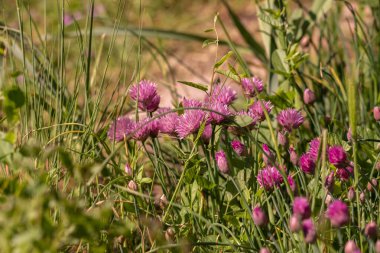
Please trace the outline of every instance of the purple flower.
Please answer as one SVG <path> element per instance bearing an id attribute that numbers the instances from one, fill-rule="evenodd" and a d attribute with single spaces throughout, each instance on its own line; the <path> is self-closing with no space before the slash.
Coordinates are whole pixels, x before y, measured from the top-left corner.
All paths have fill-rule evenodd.
<path id="1" fill-rule="evenodd" d="M 283 127 L 289 132 L 293 131 L 292 130 L 297 128 L 303 123 L 304 119 L 300 112 L 295 109 L 291 108 L 283 110 L 278 114 L 277 119 L 278 123 Z"/>
<path id="2" fill-rule="evenodd" d="M 168 113 L 164 115 L 159 117 L 158 120 L 159 124 L 159 128 L 160 132 L 171 135 L 171 136 L 175 136 L 177 135 L 175 130 L 178 123 L 178 119 L 179 117 L 177 113 L 178 112 L 169 112 L 170 110 L 170 108 L 161 108 L 157 111 L 161 114 L 166 113 Z"/>
<path id="3" fill-rule="evenodd" d="M 150 118 L 146 118 L 141 121 L 139 121 L 136 125 L 136 131 L 133 137 L 133 138 L 142 142 L 144 142 L 148 137 L 152 137 L 153 138 L 157 137 L 159 130 L 159 123 L 157 119 L 153 120 Z"/>
<path id="4" fill-rule="evenodd" d="M 374 240 L 378 237 L 377 236 L 378 231 L 376 222 L 372 221 L 368 223 L 365 227 L 364 234 L 368 237 Z"/>
<path id="5" fill-rule="evenodd" d="M 156 84 L 150 81 L 146 80 L 141 80 L 139 84 L 137 84 L 133 85 L 130 89 L 130 95 L 132 99 L 138 102 L 138 106 L 141 110 L 151 112 L 155 111 L 158 107 L 160 102 L 160 97 L 157 93 Z"/>
<path id="6" fill-rule="evenodd" d="M 312 220 L 313 219 L 307 219 L 302 222 L 302 228 L 304 236 L 304 239 L 306 243 L 313 243 L 315 242 L 317 237 L 316 232 L 315 226 Z"/>
<path id="7" fill-rule="evenodd" d="M 249 107 L 248 111 L 248 115 L 253 118 L 256 119 L 261 122 L 262 121 L 266 120 L 265 119 L 264 109 L 266 110 L 268 114 L 270 113 L 273 107 L 273 106 L 270 101 L 266 101 L 262 100 L 262 101 L 264 108 L 261 105 L 260 101 L 256 101 Z"/>
<path id="8" fill-rule="evenodd" d="M 376 121 L 380 121 L 380 108 L 379 106 L 375 106 L 373 109 L 373 114 L 374 118 Z"/>
<path id="9" fill-rule="evenodd" d="M 130 182 L 129 180 L 128 187 L 129 189 L 135 191 L 139 190 L 138 189 L 138 187 L 135 181 L 131 180 Z"/>
<path id="10" fill-rule="evenodd" d="M 307 89 L 304 90 L 303 97 L 304 103 L 308 105 L 314 103 L 316 99 L 315 94 L 313 91 L 307 88 Z"/>
<path id="11" fill-rule="evenodd" d="M 309 203 L 306 197 L 297 197 L 294 199 L 293 206 L 293 214 L 298 216 L 302 219 L 305 219 L 310 218 L 311 214 L 311 211 Z"/>
<path id="12" fill-rule="evenodd" d="M 261 208 L 262 207 L 257 206 L 255 207 L 254 207 L 252 211 L 252 215 L 254 222 L 257 226 L 266 226 L 268 222 L 267 216 Z"/>
<path id="13" fill-rule="evenodd" d="M 281 186 L 279 185 L 283 182 L 283 178 L 279 171 L 274 167 L 270 166 L 268 166 L 258 172 L 257 179 L 259 185 L 267 190 L 271 190 L 272 189 L 276 186 Z"/>
<path id="14" fill-rule="evenodd" d="M 352 167 L 350 166 L 348 166 L 344 168 L 338 168 L 336 172 L 337 178 L 341 180 L 342 181 L 348 181 L 351 176 L 353 176 L 354 171 Z"/>
<path id="15" fill-rule="evenodd" d="M 221 173 L 226 174 L 229 172 L 229 169 L 227 160 L 226 155 L 224 151 L 221 150 L 215 153 L 215 159 L 217 163 L 218 168 Z"/>
<path id="16" fill-rule="evenodd" d="M 134 121 L 133 121 L 126 116 L 122 116 L 124 117 L 119 117 L 117 120 L 112 123 L 108 131 L 108 136 L 110 140 L 120 142 L 118 141 L 123 141 L 125 137 L 132 133 L 135 129 L 135 125 Z"/>
<path id="17" fill-rule="evenodd" d="M 289 148 L 290 160 L 293 165 L 299 164 L 298 163 L 298 155 L 295 151 L 293 147 L 292 146 Z"/>
<path id="18" fill-rule="evenodd" d="M 199 129 L 201 124 L 205 117 L 205 112 L 201 110 L 191 109 L 187 109 L 186 111 L 186 108 L 197 108 L 202 106 L 202 102 L 195 100 L 191 100 L 184 99 L 183 104 L 185 111 L 178 119 L 178 123 L 176 129 L 178 136 L 182 139 L 186 137 L 191 134 L 196 133 Z"/>
<path id="19" fill-rule="evenodd" d="M 263 143 L 265 144 L 262 144 L 263 154 L 263 156 L 262 156 L 265 163 L 265 164 L 270 165 L 272 164 L 275 159 L 275 155 L 270 149 L 267 144 Z"/>
<path id="20" fill-rule="evenodd" d="M 208 125 L 205 125 L 205 127 L 201 137 L 205 144 L 208 144 L 210 142 L 212 135 L 212 128 L 210 124 L 206 124 Z"/>
<path id="21" fill-rule="evenodd" d="M 343 147 L 337 145 L 329 148 L 328 153 L 329 162 L 335 166 L 338 167 L 345 167 L 345 166 L 347 163 L 347 157 L 346 153 L 343 148 Z"/>
<path id="22" fill-rule="evenodd" d="M 332 226 L 336 227 L 340 227 L 348 223 L 349 219 L 349 210 L 346 204 L 343 202 L 339 200 L 335 200 L 334 202 L 330 204 L 327 210 L 326 214 L 327 218 L 329 218 L 332 225 Z"/>
<path id="23" fill-rule="evenodd" d="M 308 152 L 311 159 L 316 163 L 316 162 L 318 158 L 319 151 L 320 145 L 320 139 L 318 138 L 314 138 L 309 144 L 309 152 Z"/>
<path id="24" fill-rule="evenodd" d="M 315 169 L 315 164 L 313 160 L 310 157 L 309 153 L 306 153 L 302 155 L 299 160 L 299 164 L 301 168 L 302 171 L 307 174 L 313 174 Z"/>
<path id="25" fill-rule="evenodd" d="M 240 156 L 245 156 L 247 154 L 247 150 L 244 144 L 238 140 L 233 140 L 232 142 L 231 140 L 231 145 L 236 154 Z"/>
<path id="26" fill-rule="evenodd" d="M 245 94 L 248 96 L 253 97 L 257 95 L 256 91 L 256 89 L 258 93 L 261 93 L 263 90 L 263 81 L 260 79 L 256 77 L 252 77 L 254 78 L 243 78 L 241 81 L 242 86 Z"/>
<path id="27" fill-rule="evenodd" d="M 213 89 L 211 95 L 206 97 L 205 102 L 208 103 L 212 102 L 210 103 L 216 102 L 220 103 L 224 105 L 229 105 L 233 103 L 233 102 L 237 97 L 237 92 L 231 88 L 227 86 L 219 84 L 218 84 L 213 87 Z"/>
<path id="28" fill-rule="evenodd" d="M 344 253 L 360 253 L 360 249 L 357 246 L 353 240 L 350 240 L 346 242 L 344 250 Z"/>
<path id="29" fill-rule="evenodd" d="M 231 112 L 229 110 L 227 105 L 221 103 L 215 102 L 212 103 L 207 105 L 207 108 L 216 112 L 210 112 L 209 115 L 209 119 L 211 123 L 215 124 L 219 124 L 225 121 L 231 116 Z"/>

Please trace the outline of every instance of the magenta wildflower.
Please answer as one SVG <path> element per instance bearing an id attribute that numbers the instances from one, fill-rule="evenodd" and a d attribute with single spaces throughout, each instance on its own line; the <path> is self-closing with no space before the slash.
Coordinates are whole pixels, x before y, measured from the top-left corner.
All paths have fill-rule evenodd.
<path id="1" fill-rule="evenodd" d="M 311 90 L 307 88 L 307 89 L 304 90 L 303 97 L 304 103 L 308 105 L 314 103 L 316 99 L 315 93 Z"/>
<path id="2" fill-rule="evenodd" d="M 205 144 L 208 144 L 210 142 L 212 135 L 212 128 L 210 124 L 206 124 L 208 125 L 205 125 L 205 127 L 201 137 Z"/>
<path id="3" fill-rule="evenodd" d="M 253 118 L 256 119 L 260 122 L 265 120 L 265 116 L 263 108 L 268 114 L 272 111 L 273 106 L 270 101 L 266 101 L 262 100 L 261 102 L 260 101 L 256 101 L 249 107 L 248 111 L 248 115 Z M 264 108 L 260 105 L 262 101 Z"/>
<path id="4" fill-rule="evenodd" d="M 252 78 L 243 78 L 241 81 L 242 86 L 245 94 L 248 96 L 253 97 L 257 95 L 256 91 L 256 89 L 258 93 L 261 93 L 263 91 L 264 87 L 263 82 L 260 78 L 254 77 Z"/>
<path id="5" fill-rule="evenodd" d="M 224 85 L 218 84 L 213 87 L 213 89 L 211 95 L 206 97 L 205 102 L 207 103 L 211 103 L 216 102 L 220 103 L 224 105 L 228 105 L 232 104 L 235 99 L 236 101 L 237 96 L 237 92 L 230 87 Z"/>
<path id="6" fill-rule="evenodd" d="M 141 80 L 139 84 L 137 84 L 133 85 L 130 89 L 130 95 L 132 99 L 138 102 L 138 106 L 141 110 L 151 112 L 155 111 L 158 107 L 160 102 L 160 97 L 157 93 L 156 84 L 150 81 L 146 80 Z"/>
<path id="7" fill-rule="evenodd" d="M 299 160 L 299 164 L 301 168 L 302 171 L 307 174 L 313 174 L 315 169 L 315 164 L 313 160 L 310 157 L 309 153 L 306 153 L 302 155 Z"/>
<path id="8" fill-rule="evenodd" d="M 320 145 L 320 139 L 318 138 L 314 138 L 309 144 L 309 156 L 316 164 L 316 162 L 318 158 L 319 151 Z"/>
<path id="9" fill-rule="evenodd" d="M 178 119 L 179 117 L 177 113 L 178 112 L 168 112 L 172 109 L 168 108 L 160 108 L 158 111 L 159 114 L 162 114 L 167 113 L 164 115 L 159 117 L 158 119 L 159 125 L 159 129 L 161 133 L 163 133 L 168 134 L 172 136 L 176 136 L 177 134 L 175 130 L 178 123 Z"/>
<path id="10" fill-rule="evenodd" d="M 348 181 L 351 176 L 352 178 L 354 171 L 354 169 L 350 166 L 348 166 L 344 168 L 338 168 L 336 172 L 337 178 L 341 180 L 342 181 Z"/>
<path id="11" fill-rule="evenodd" d="M 145 118 L 137 123 L 136 126 L 136 131 L 134 134 L 133 138 L 142 142 L 143 142 L 149 137 L 153 138 L 157 137 L 159 130 L 159 124 L 158 120 L 153 120 L 150 118 Z"/>
<path id="12" fill-rule="evenodd" d="M 334 202 L 330 204 L 327 210 L 326 215 L 329 219 L 333 227 L 340 227 L 348 223 L 349 221 L 349 210 L 347 206 L 344 202 L 339 200 L 335 200 Z"/>
<path id="13" fill-rule="evenodd" d="M 350 240 L 346 242 L 344 249 L 344 253 L 360 253 L 360 249 L 357 246 L 353 240 Z"/>
<path id="14" fill-rule="evenodd" d="M 263 156 L 262 156 L 265 163 L 265 164 L 270 165 L 272 164 L 275 159 L 275 155 L 270 149 L 267 144 L 263 143 L 265 144 L 262 144 L 263 154 Z"/>
<path id="15" fill-rule="evenodd" d="M 191 134 L 196 133 L 199 129 L 203 120 L 205 117 L 205 112 L 201 110 L 191 109 L 187 109 L 186 111 L 186 108 L 198 108 L 202 106 L 202 104 L 200 101 L 189 99 L 190 100 L 184 99 L 182 103 L 185 111 L 178 119 L 178 123 L 176 129 L 178 136 L 182 139 L 186 137 Z"/>
<path id="16" fill-rule="evenodd" d="M 219 124 L 227 120 L 231 115 L 231 113 L 226 104 L 223 104 L 218 102 L 214 102 L 212 103 L 207 105 L 207 108 L 216 112 L 210 112 L 209 115 L 209 119 L 211 123 L 215 124 Z"/>
<path id="17" fill-rule="evenodd" d="M 238 140 L 235 140 L 231 141 L 231 146 L 237 155 L 241 156 L 245 156 L 247 154 L 247 150 L 244 144 Z"/>
<path id="18" fill-rule="evenodd" d="M 252 211 L 252 215 L 254 222 L 257 226 L 266 226 L 268 222 L 267 216 L 261 208 L 262 207 L 257 206 L 255 207 L 254 207 Z"/>
<path id="19" fill-rule="evenodd" d="M 373 109 L 373 114 L 374 118 L 376 121 L 380 121 L 380 108 L 379 106 L 375 106 Z"/>
<path id="20" fill-rule="evenodd" d="M 257 179 L 259 185 L 267 190 L 271 190 L 272 189 L 276 186 L 280 186 L 280 185 L 283 181 L 283 179 L 280 173 L 276 168 L 271 166 L 268 166 L 258 172 Z"/>
<path id="21" fill-rule="evenodd" d="M 293 214 L 298 216 L 302 219 L 305 219 L 310 218 L 311 214 L 311 211 L 309 203 L 306 197 L 297 197 L 294 199 L 293 206 Z"/>
<path id="22" fill-rule="evenodd" d="M 224 151 L 221 150 L 215 153 L 215 159 L 217 163 L 218 168 L 221 173 L 226 174 L 229 172 L 229 169 L 226 155 Z"/>
<path id="23" fill-rule="evenodd" d="M 117 120 L 112 123 L 108 131 L 108 136 L 110 140 L 120 142 L 118 141 L 123 141 L 126 136 L 132 133 L 135 129 L 135 122 L 126 116 L 122 116 L 124 117 L 119 117 Z"/>
<path id="24" fill-rule="evenodd" d="M 377 237 L 378 230 L 376 222 L 372 221 L 368 223 L 365 227 L 364 234 L 369 238 L 375 240 Z"/>
<path id="25" fill-rule="evenodd" d="M 302 222 L 302 230 L 304 235 L 304 239 L 306 243 L 313 243 L 316 241 L 317 237 L 315 226 L 312 220 L 313 219 L 307 219 Z"/>
<path id="26" fill-rule="evenodd" d="M 291 108 L 283 110 L 278 114 L 277 119 L 278 123 L 283 127 L 289 132 L 293 131 L 292 130 L 297 128 L 303 123 L 304 119 L 300 112 L 295 109 Z"/>
<path id="27" fill-rule="evenodd" d="M 328 153 L 329 162 L 335 166 L 338 167 L 344 167 L 347 163 L 347 157 L 346 153 L 343 148 L 343 147 L 336 145 L 329 148 Z"/>
<path id="28" fill-rule="evenodd" d="M 375 248 L 375 253 L 380 253 L 380 239 L 376 241 Z"/>

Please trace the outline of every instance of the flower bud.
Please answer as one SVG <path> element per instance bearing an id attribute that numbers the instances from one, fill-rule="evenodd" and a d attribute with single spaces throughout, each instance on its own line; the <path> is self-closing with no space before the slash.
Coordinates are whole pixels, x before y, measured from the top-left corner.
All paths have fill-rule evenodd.
<path id="1" fill-rule="evenodd" d="M 334 172 L 331 172 L 326 178 L 325 182 L 325 186 L 328 190 L 329 192 L 333 192 L 334 185 L 335 181 L 334 176 Z"/>
<path id="2" fill-rule="evenodd" d="M 368 182 L 367 186 L 367 190 L 371 192 L 372 191 L 377 187 L 377 181 L 374 177 L 372 180 L 371 178 L 371 182 Z"/>
<path id="3" fill-rule="evenodd" d="M 130 182 L 129 180 L 128 187 L 129 189 L 135 191 L 137 191 L 138 187 L 136 183 L 132 180 Z"/>
<path id="4" fill-rule="evenodd" d="M 376 121 L 380 121 L 380 108 L 379 106 L 375 106 L 373 110 L 373 114 L 374 118 Z"/>
<path id="5" fill-rule="evenodd" d="M 164 194 L 160 197 L 159 202 L 159 204 L 162 209 L 163 209 L 167 206 L 168 202 L 167 198 L 165 194 Z"/>
<path id="6" fill-rule="evenodd" d="M 313 222 L 312 219 L 307 219 L 302 222 L 302 228 L 304 236 L 304 239 L 306 243 L 313 243 L 315 242 L 317 237 L 316 234 L 316 230 Z"/>
<path id="7" fill-rule="evenodd" d="M 229 169 L 227 160 L 225 152 L 221 150 L 215 153 L 215 157 L 219 171 L 224 174 L 228 174 L 229 173 Z"/>
<path id="8" fill-rule="evenodd" d="M 175 237 L 175 232 L 173 228 L 171 227 L 170 227 L 166 230 L 165 235 L 165 239 L 169 242 L 170 242 L 174 241 Z"/>
<path id="9" fill-rule="evenodd" d="M 358 248 L 353 240 L 350 240 L 346 242 L 344 250 L 344 253 L 355 253 L 360 252 L 359 248 Z"/>
<path id="10" fill-rule="evenodd" d="M 286 135 L 280 132 L 279 131 L 277 136 L 278 142 L 278 144 L 283 146 L 287 146 L 288 144 L 288 139 Z"/>
<path id="11" fill-rule="evenodd" d="M 236 154 L 240 156 L 244 156 L 247 155 L 247 150 L 244 144 L 242 143 L 238 140 L 233 140 L 232 142 L 231 140 L 231 145 Z"/>
<path id="12" fill-rule="evenodd" d="M 265 214 L 261 208 L 262 207 L 257 206 L 253 208 L 252 214 L 254 222 L 257 226 L 263 226 L 267 225 L 268 221 L 266 214 Z"/>
<path id="13" fill-rule="evenodd" d="M 376 164 L 375 169 L 376 167 L 376 170 L 380 171 L 380 162 L 379 160 Z"/>
<path id="14" fill-rule="evenodd" d="M 132 169 L 128 163 L 126 163 L 125 166 L 125 173 L 130 176 L 132 176 Z"/>
<path id="15" fill-rule="evenodd" d="M 290 160 L 293 165 L 297 165 L 298 163 L 298 155 L 295 151 L 293 147 L 290 147 L 289 150 L 290 156 Z"/>
<path id="16" fill-rule="evenodd" d="M 303 97 L 304 103 L 308 105 L 314 103 L 316 99 L 315 93 L 311 90 L 307 88 L 307 89 L 304 90 Z"/>
<path id="17" fill-rule="evenodd" d="M 301 227 L 301 223 L 299 217 L 295 216 L 297 215 L 293 215 L 290 217 L 289 226 L 291 232 L 296 232 L 300 231 Z"/>
<path id="18" fill-rule="evenodd" d="M 359 198 L 361 203 L 364 203 L 365 201 L 365 199 L 366 195 L 364 191 L 360 193 Z"/>
<path id="19" fill-rule="evenodd" d="M 346 135 L 348 141 L 351 142 L 352 140 L 352 133 L 351 128 L 349 128 Z"/>
<path id="20" fill-rule="evenodd" d="M 375 246 L 375 253 L 380 253 L 380 240 L 377 240 Z"/>
<path id="21" fill-rule="evenodd" d="M 347 197 L 349 201 L 353 201 L 355 197 L 355 191 L 353 187 L 350 187 L 348 190 Z"/>
<path id="22" fill-rule="evenodd" d="M 364 234 L 369 238 L 375 240 L 377 237 L 377 233 L 378 231 L 376 222 L 372 221 L 368 223 L 365 227 Z"/>
<path id="23" fill-rule="evenodd" d="M 261 248 L 259 252 L 260 253 L 271 253 L 271 251 L 267 248 Z"/>
<path id="24" fill-rule="evenodd" d="M 327 194 L 325 201 L 325 204 L 328 206 L 331 204 L 334 199 L 331 194 Z"/>
<path id="25" fill-rule="evenodd" d="M 265 164 L 269 165 L 273 165 L 272 164 L 275 159 L 275 156 L 268 146 L 267 144 L 262 144 L 263 154 L 263 156 L 262 156 L 265 163 Z"/>

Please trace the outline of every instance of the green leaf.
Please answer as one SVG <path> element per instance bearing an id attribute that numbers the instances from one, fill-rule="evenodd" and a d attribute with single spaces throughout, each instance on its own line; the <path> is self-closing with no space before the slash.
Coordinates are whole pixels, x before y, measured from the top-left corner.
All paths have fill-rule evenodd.
<path id="1" fill-rule="evenodd" d="M 325 13 L 331 8 L 333 0 L 315 0 L 311 8 L 311 12 L 315 15 L 314 18 L 316 20 L 317 20 Z"/>
<path id="2" fill-rule="evenodd" d="M 285 51 L 281 49 L 276 49 L 272 54 L 271 58 L 272 64 L 275 70 L 278 71 L 285 73 L 289 73 L 289 66 L 287 60 L 286 62 L 286 58 L 287 56 Z"/>
<path id="3" fill-rule="evenodd" d="M 232 53 L 234 52 L 230 51 L 222 57 L 219 61 L 215 63 L 214 68 L 218 68 L 220 66 L 234 54 Z"/>
<path id="4" fill-rule="evenodd" d="M 140 181 L 140 184 L 148 184 L 152 183 L 152 179 L 147 177 L 144 178 L 143 177 Z"/>
<path id="5" fill-rule="evenodd" d="M 203 91 L 207 91 L 208 90 L 208 86 L 204 84 L 191 82 L 185 81 L 178 81 L 178 82 L 192 87 Z"/>
<path id="6" fill-rule="evenodd" d="M 210 181 L 204 177 L 202 176 L 197 176 L 196 179 L 196 181 L 200 188 L 208 190 L 211 190 L 216 187 L 216 184 Z"/>

